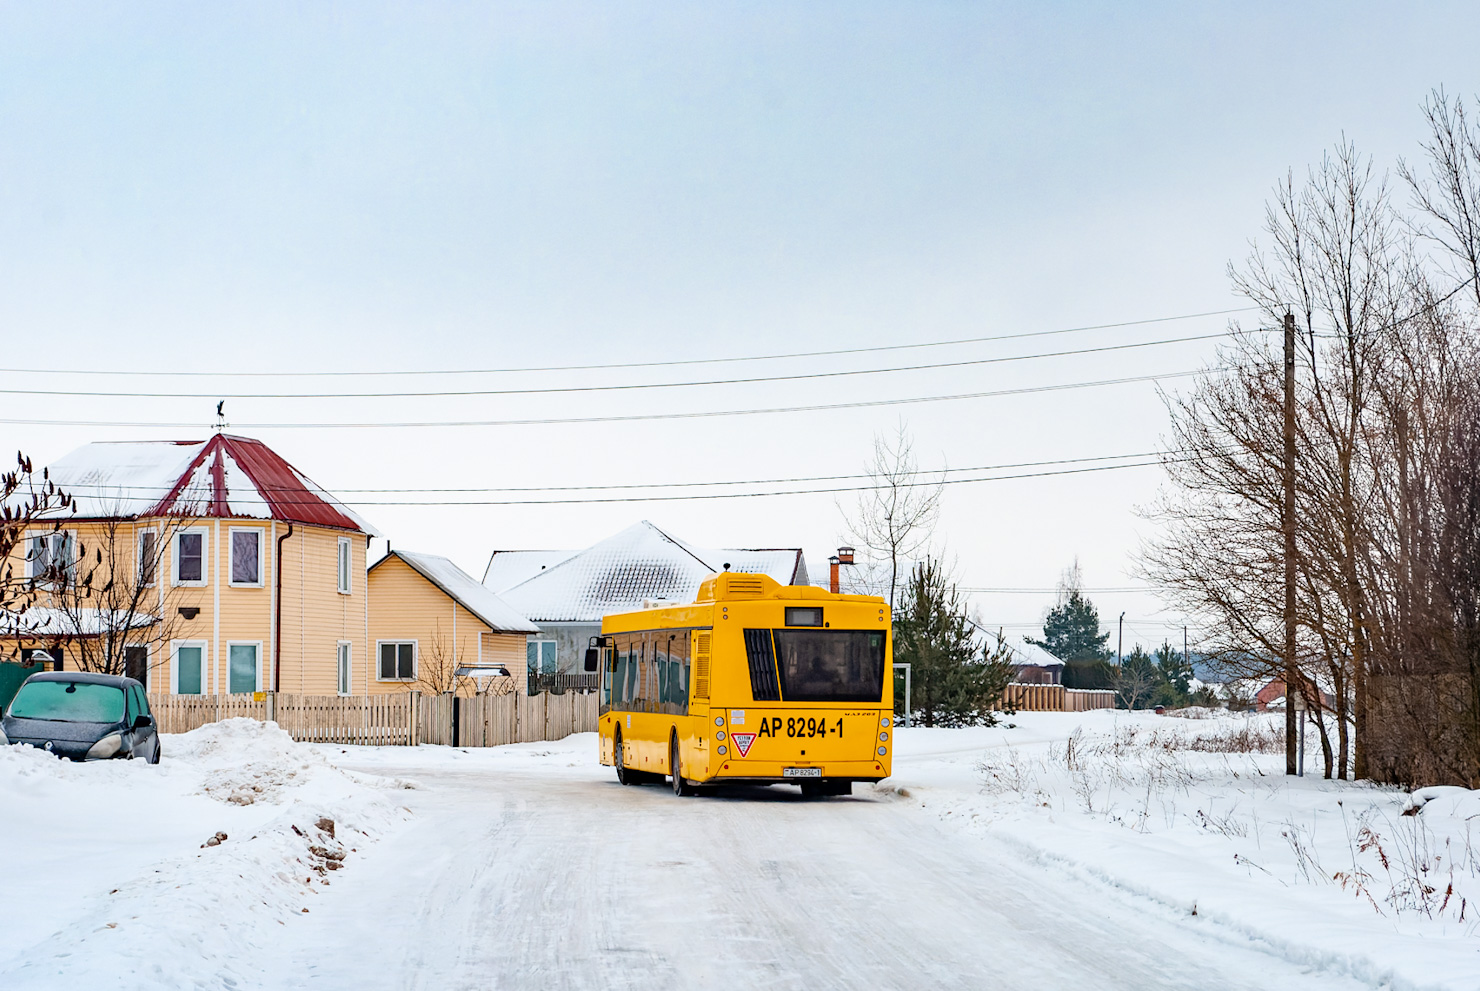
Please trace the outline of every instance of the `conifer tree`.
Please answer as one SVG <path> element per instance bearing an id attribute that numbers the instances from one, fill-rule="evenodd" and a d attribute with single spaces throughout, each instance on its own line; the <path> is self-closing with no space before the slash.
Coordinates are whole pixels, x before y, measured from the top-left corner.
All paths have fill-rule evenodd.
<path id="1" fill-rule="evenodd" d="M 981 645 L 955 585 L 950 582 L 937 561 L 928 557 L 913 568 L 903 588 L 894 622 L 894 661 L 911 664 L 912 702 L 919 719 L 927 726 L 945 725 L 994 724 L 993 707 L 999 706 L 1005 685 L 1012 680 L 1016 669 L 1000 636 L 995 649 Z"/>

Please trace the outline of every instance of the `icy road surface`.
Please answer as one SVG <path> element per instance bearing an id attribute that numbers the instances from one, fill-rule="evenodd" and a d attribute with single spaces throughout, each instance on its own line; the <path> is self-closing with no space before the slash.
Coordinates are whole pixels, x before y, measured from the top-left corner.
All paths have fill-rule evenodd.
<path id="1" fill-rule="evenodd" d="M 267 956 L 264 986 L 322 989 L 688 989 L 702 986 L 814 990 L 835 988 L 1238 989 L 1371 987 L 1346 978 L 1304 969 L 1217 925 L 1040 863 L 1023 863 L 1003 844 L 943 828 L 895 795 L 860 786 L 858 796 L 805 802 L 794 788 L 743 789 L 679 800 L 664 786 L 622 787 L 593 758 L 594 738 L 588 735 L 554 743 L 478 751 L 321 748 L 339 767 L 415 780 L 421 787 L 398 795 L 416 815 L 309 901 L 313 911 L 284 928 Z"/>

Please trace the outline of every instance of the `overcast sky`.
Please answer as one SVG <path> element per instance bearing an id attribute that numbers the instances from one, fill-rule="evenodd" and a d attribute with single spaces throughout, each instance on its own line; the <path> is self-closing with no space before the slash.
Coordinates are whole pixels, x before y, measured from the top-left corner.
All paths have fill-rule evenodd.
<path id="1" fill-rule="evenodd" d="M 249 398 L 273 393 L 420 392 L 594 386 L 818 373 L 1011 356 L 1216 334 L 1237 314 L 952 347 L 741 363 L 506 374 L 227 378 L 220 373 L 469 370 L 737 357 L 981 338 L 1232 309 L 1226 264 L 1245 255 L 1271 185 L 1347 134 L 1385 166 L 1418 150 L 1421 100 L 1437 85 L 1469 97 L 1480 88 L 1475 4 L 1135 4 L 353 4 L 0 4 L 0 356 L 12 389 L 157 393 L 159 397 L 4 395 L 5 420 L 94 421 L 94 425 L 0 424 L 9 443 L 45 463 L 92 439 L 202 438 L 223 395 L 234 431 L 260 437 L 374 521 L 396 546 L 448 554 L 478 577 L 492 548 L 582 547 L 644 518 L 700 546 L 804 546 L 816 572 L 842 536 L 849 495 L 544 506 L 395 506 L 406 499 L 545 499 L 618 493 L 393 494 L 350 490 L 612 485 L 849 475 L 862 470 L 873 436 L 905 422 L 925 465 L 959 468 L 1139 453 L 1157 449 L 1167 425 L 1154 382 L 802 413 L 553 425 L 327 429 L 253 425 L 577 418 L 835 404 L 1021 389 L 1199 369 L 1213 358 L 1211 339 L 1084 355 L 859 376 L 645 390 L 467 397 Z M 1047 589 L 1077 555 L 1090 588 L 1129 587 L 1159 472 L 1145 468 L 951 486 L 936 537 L 966 587 Z M 1158 642 L 1182 623 L 1146 593 L 1093 594 L 1107 623 L 1126 610 L 1126 644 Z M 1020 633 L 1039 620 L 1051 594 L 974 594 L 981 620 Z M 76 370 L 195 373 L 123 377 L 74 374 Z"/>

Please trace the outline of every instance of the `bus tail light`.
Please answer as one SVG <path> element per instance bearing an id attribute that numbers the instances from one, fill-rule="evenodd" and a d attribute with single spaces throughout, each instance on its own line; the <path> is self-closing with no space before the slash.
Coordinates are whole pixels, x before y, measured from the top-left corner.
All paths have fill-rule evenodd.
<path id="1" fill-rule="evenodd" d="M 881 746 L 878 749 L 878 753 L 881 757 L 887 755 L 887 747 Z"/>

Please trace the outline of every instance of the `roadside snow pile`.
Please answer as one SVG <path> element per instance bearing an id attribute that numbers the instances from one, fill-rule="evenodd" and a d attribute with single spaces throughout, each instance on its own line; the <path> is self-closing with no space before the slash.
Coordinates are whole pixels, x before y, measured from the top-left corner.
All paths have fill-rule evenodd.
<path id="1" fill-rule="evenodd" d="M 899 733 L 893 792 L 952 822 L 1015 846 L 1022 855 L 1211 922 L 1240 937 L 1259 941 L 1293 961 L 1395 988 L 1475 988 L 1480 961 L 1480 793 L 1451 788 L 1422 789 L 1414 794 L 1362 784 L 1284 777 L 1282 716 L 1234 716 L 1199 712 L 1196 719 L 1174 720 L 1149 714 L 1097 712 L 1079 715 L 1025 713 L 1012 717 L 1019 727 L 988 730 L 905 730 Z M 949 734 L 970 737 L 977 746 L 946 750 L 941 745 Z"/>
<path id="2" fill-rule="evenodd" d="M 24 748 L 0 748 L 0 799 L 10 820 L 0 829 L 0 837 L 14 840 L 9 849 L 35 851 L 36 857 L 9 857 L 5 885 L 27 896 L 11 907 L 33 924 L 7 928 L 0 937 L 0 988 L 15 989 L 70 987 L 148 988 L 202 986 L 229 988 L 255 984 L 283 928 L 311 911 L 314 898 L 341 867 L 352 868 L 356 855 L 410 814 L 395 804 L 393 790 L 401 784 L 342 772 L 317 749 L 295 743 L 277 726 L 237 718 L 164 739 L 164 761 L 155 768 L 136 761 L 70 764 Z"/>

